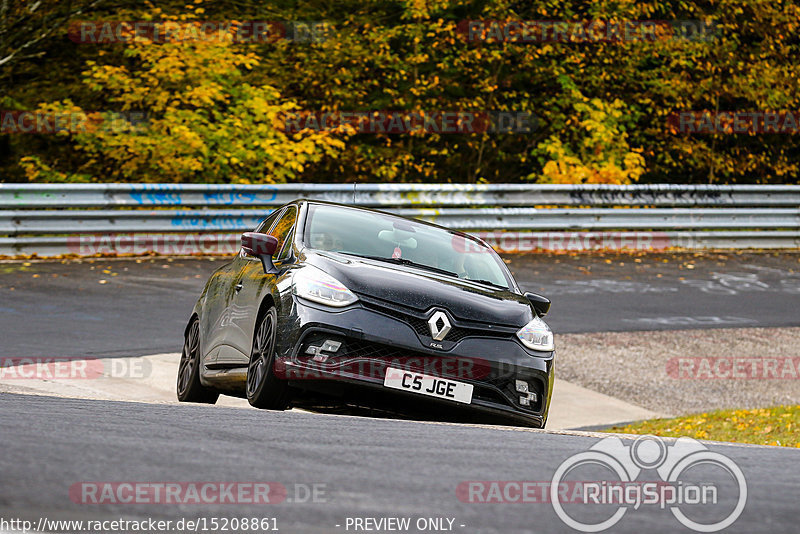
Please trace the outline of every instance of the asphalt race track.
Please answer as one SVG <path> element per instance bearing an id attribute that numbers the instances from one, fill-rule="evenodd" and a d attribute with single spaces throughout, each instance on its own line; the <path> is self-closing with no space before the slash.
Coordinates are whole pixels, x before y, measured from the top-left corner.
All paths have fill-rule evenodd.
<path id="1" fill-rule="evenodd" d="M 147 519 L 209 521 L 215 518 L 271 518 L 280 532 L 388 532 L 392 529 L 355 529 L 355 519 L 409 518 L 413 528 L 401 532 L 529 533 L 574 532 L 546 501 L 478 503 L 464 488 L 525 480 L 541 487 L 551 482 L 561 463 L 601 442 L 600 435 L 316 414 L 299 411 L 270 412 L 215 406 L 149 404 L 0 393 L 0 534 L 23 529 L 1 523 L 10 518 L 28 520 Z M 510 266 L 524 289 L 544 293 L 554 301 L 549 320 L 556 333 L 756 326 L 796 326 L 800 287 L 800 255 L 746 255 L 580 256 L 510 256 Z M 0 262 L 0 356 L 73 356 L 118 357 L 179 351 L 184 322 L 208 275 L 223 262 L 218 259 L 147 259 L 70 262 Z M 797 504 L 800 500 L 800 449 L 708 443 L 704 446 L 738 466 L 746 481 L 746 503 L 740 516 L 725 532 L 797 532 Z M 121 484 L 165 484 L 174 483 L 269 483 L 272 490 L 283 488 L 287 495 L 267 504 L 119 502 L 112 498 L 95 505 L 85 488 L 119 488 Z M 608 532 L 690 532 L 667 507 L 647 503 L 628 510 Z M 701 520 L 734 509 L 737 495 L 731 476 L 717 480 L 718 504 L 690 508 L 686 515 Z M 592 507 L 571 503 L 573 512 L 591 522 Z M 631 480 L 661 481 L 654 469 L 646 469 Z M 78 532 L 85 528 L 45 525 L 39 531 Z M 173 528 L 169 530 L 221 532 L 221 528 Z M 477 501 L 491 494 L 478 491 Z M 622 441 L 633 449 L 633 437 Z"/>
<path id="2" fill-rule="evenodd" d="M 598 438 L 541 432 L 283 412 L 262 412 L 219 407 L 150 405 L 0 394 L 2 489 L 0 493 L 0 516 L 39 519 L 189 518 L 238 517 L 276 518 L 280 532 L 345 532 L 347 517 L 451 518 L 453 532 L 516 533 L 571 532 L 547 503 L 475 503 L 457 491 L 460 484 L 472 481 L 550 481 L 559 463 L 597 443 Z M 721 453 L 738 465 L 746 479 L 747 503 L 740 517 L 727 532 L 797 532 L 797 503 L 800 499 L 800 451 L 782 448 L 709 444 L 710 450 Z M 89 500 L 69 488 L 82 482 L 245 481 L 277 482 L 286 488 L 287 500 L 278 504 L 83 504 Z M 666 509 L 644 504 L 637 510 L 631 509 L 609 532 L 689 532 Z M 303 488 L 317 488 L 316 502 L 304 502 L 308 494 Z M 731 503 L 720 498 L 718 506 L 731 508 Z"/>
<path id="3" fill-rule="evenodd" d="M 536 255 L 509 256 L 510 267 L 524 290 L 540 292 L 554 301 L 547 321 L 556 333 L 562 333 L 762 326 L 796 326 L 800 289 L 800 254 L 766 254 L 717 255 L 671 254 L 667 255 L 546 256 Z M 0 323 L 4 337 L 0 356 L 87 356 L 102 357 L 131 356 L 180 351 L 184 324 L 210 273 L 223 264 L 223 259 L 149 259 L 141 260 L 96 260 L 63 264 L 59 262 L 0 263 Z"/>

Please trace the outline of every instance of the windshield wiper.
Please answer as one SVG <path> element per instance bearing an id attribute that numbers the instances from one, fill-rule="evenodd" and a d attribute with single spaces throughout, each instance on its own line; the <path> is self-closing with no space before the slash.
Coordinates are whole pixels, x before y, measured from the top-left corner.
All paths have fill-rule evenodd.
<path id="1" fill-rule="evenodd" d="M 488 280 L 478 279 L 472 279 L 464 278 L 464 280 L 470 281 L 472 282 L 479 283 L 502 289 L 504 289 L 508 290 L 509 288 L 506 286 L 501 285 Z"/>
<path id="2" fill-rule="evenodd" d="M 410 266 L 458 278 L 456 273 L 443 269 L 420 263 L 415 262 L 411 260 L 403 258 L 396 258 L 379 256 L 356 254 L 358 253 L 340 252 L 343 254 L 369 259 L 402 265 Z"/>

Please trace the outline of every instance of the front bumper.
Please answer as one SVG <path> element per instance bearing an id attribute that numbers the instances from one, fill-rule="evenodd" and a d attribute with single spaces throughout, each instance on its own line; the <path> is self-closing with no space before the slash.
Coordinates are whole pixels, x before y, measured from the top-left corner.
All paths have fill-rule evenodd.
<path id="1" fill-rule="evenodd" d="M 360 302 L 343 309 L 332 309 L 294 297 L 293 312 L 281 325 L 283 330 L 275 365 L 276 375 L 289 381 L 293 387 L 326 393 L 333 393 L 403 413 L 416 412 L 475 422 L 523 424 L 542 427 L 546 421 L 553 384 L 554 352 L 532 352 L 516 340 L 513 329 L 494 328 L 486 332 L 453 318 L 454 340 L 439 343 L 443 348 L 432 348 L 430 335 L 425 333 L 418 322 L 425 317 L 412 310 L 402 311 L 383 307 L 375 302 Z M 473 396 L 470 405 L 383 387 L 387 367 L 417 372 L 472 384 Z M 341 344 L 338 350 L 322 352 L 318 349 L 327 339 Z M 518 381 L 526 382 L 528 393 L 518 392 Z"/>

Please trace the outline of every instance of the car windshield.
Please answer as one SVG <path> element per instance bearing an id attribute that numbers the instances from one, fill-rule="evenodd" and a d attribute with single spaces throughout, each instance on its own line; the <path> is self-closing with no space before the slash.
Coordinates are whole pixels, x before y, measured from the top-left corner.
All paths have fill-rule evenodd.
<path id="1" fill-rule="evenodd" d="M 304 238 L 305 244 L 313 249 L 336 252 L 414 266 L 506 289 L 510 287 L 501 260 L 494 251 L 477 240 L 468 236 L 405 219 L 379 213 L 350 208 L 317 204 L 310 204 Z"/>

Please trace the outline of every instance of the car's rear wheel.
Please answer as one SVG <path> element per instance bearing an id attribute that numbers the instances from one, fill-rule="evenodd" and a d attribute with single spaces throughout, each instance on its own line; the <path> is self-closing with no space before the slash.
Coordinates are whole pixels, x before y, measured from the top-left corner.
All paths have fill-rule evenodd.
<path id="1" fill-rule="evenodd" d="M 286 381 L 277 378 L 274 372 L 275 352 L 277 333 L 277 313 L 275 308 L 271 307 L 264 314 L 257 326 L 247 372 L 247 380 L 246 393 L 248 401 L 252 406 L 263 409 L 282 410 L 288 406 L 289 393 Z"/>
<path id="2" fill-rule="evenodd" d="M 177 396 L 179 401 L 213 404 L 218 400 L 219 393 L 201 384 L 199 376 L 200 359 L 199 355 L 200 351 L 199 320 L 195 317 L 188 329 L 186 334 L 177 377 Z"/>

